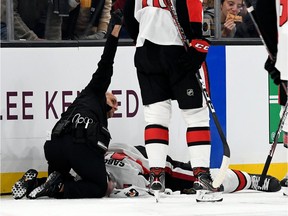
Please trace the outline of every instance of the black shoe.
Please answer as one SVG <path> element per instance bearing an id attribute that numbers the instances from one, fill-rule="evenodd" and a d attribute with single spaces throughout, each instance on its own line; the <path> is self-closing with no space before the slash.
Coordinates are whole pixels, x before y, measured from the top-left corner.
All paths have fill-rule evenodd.
<path id="1" fill-rule="evenodd" d="M 59 193 L 63 184 L 63 181 L 59 172 L 53 171 L 48 177 L 45 183 L 34 189 L 28 196 L 28 198 L 33 199 L 44 196 L 53 197 L 57 198 L 60 197 Z"/>
<path id="2" fill-rule="evenodd" d="M 258 185 L 260 180 L 261 175 L 255 174 L 249 174 L 251 178 L 251 186 L 248 188 L 250 189 L 267 192 L 276 192 L 280 190 L 281 188 L 281 187 L 280 183 L 278 179 L 272 176 L 268 175 L 266 177 L 262 186 L 260 186 Z"/>
<path id="3" fill-rule="evenodd" d="M 154 191 L 158 191 L 163 192 L 165 191 L 165 172 L 164 168 L 154 167 L 150 169 L 150 174 L 149 178 L 150 182 L 150 189 Z"/>
<path id="4" fill-rule="evenodd" d="M 196 191 L 199 190 L 207 190 L 213 192 L 223 192 L 224 188 L 223 185 L 220 185 L 220 187 L 214 188 L 212 184 L 213 182 L 212 178 L 211 177 L 209 168 L 197 167 L 198 168 L 193 168 L 193 171 L 194 175 L 198 180 L 193 183 L 193 187 Z"/>
<path id="5" fill-rule="evenodd" d="M 21 179 L 20 179 L 13 185 L 12 190 L 12 195 L 14 199 L 20 199 L 29 194 L 37 185 L 37 177 L 38 173 L 37 171 L 33 169 L 29 169 L 22 177 Z"/>

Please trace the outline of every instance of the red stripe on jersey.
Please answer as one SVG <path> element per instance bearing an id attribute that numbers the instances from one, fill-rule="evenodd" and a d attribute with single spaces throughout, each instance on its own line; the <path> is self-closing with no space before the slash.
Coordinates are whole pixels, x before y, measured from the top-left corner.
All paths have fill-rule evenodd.
<path id="1" fill-rule="evenodd" d="M 130 159 L 130 160 L 134 161 L 139 164 L 142 168 L 144 173 L 142 174 L 149 174 L 150 172 L 150 171 L 148 168 L 144 167 L 144 166 L 141 160 L 138 159 L 136 160 L 132 158 L 124 153 L 120 153 L 116 152 L 110 157 L 113 159 L 118 160 L 122 160 L 126 158 Z"/>
<path id="2" fill-rule="evenodd" d="M 239 181 L 237 188 L 233 191 L 235 192 L 236 191 L 243 190 L 247 184 L 247 181 L 245 176 L 241 171 L 237 170 L 232 170 L 236 175 Z"/>
<path id="3" fill-rule="evenodd" d="M 187 131 L 186 136 L 187 143 L 192 143 L 204 141 L 210 142 L 211 138 L 210 137 L 210 131 L 208 130 L 201 130 L 199 131 Z"/>
<path id="4" fill-rule="evenodd" d="M 145 131 L 145 140 L 153 140 L 153 139 L 168 141 L 169 137 L 168 133 L 168 129 L 162 128 L 146 128 Z"/>
<path id="5" fill-rule="evenodd" d="M 142 8 L 147 7 L 148 6 L 147 1 L 148 0 L 142 0 Z"/>
<path id="6" fill-rule="evenodd" d="M 122 160 L 127 156 L 123 153 L 121 153 L 115 152 L 117 153 L 112 153 L 114 154 L 110 157 L 113 159 L 118 160 Z"/>
<path id="7" fill-rule="evenodd" d="M 153 6 L 156 7 L 161 8 L 159 1 L 160 0 L 153 0 Z"/>
<path id="8" fill-rule="evenodd" d="M 202 23 L 202 4 L 200 0 L 186 0 L 187 7 L 188 9 L 189 17 L 189 21 L 192 22 L 198 22 Z"/>
<path id="9" fill-rule="evenodd" d="M 165 168 L 165 172 L 170 174 L 171 176 L 175 178 L 184 180 L 191 181 L 193 182 L 197 180 L 197 178 L 193 176 L 193 174 L 191 170 L 191 175 L 189 175 L 177 172 L 174 172 L 170 169 L 172 168 L 166 167 Z"/>
<path id="10" fill-rule="evenodd" d="M 142 174 L 149 174 L 150 172 L 150 170 L 148 168 L 144 167 L 142 161 L 138 159 L 134 162 L 136 162 L 140 165 L 141 165 L 142 168 L 144 173 Z"/>
<path id="11" fill-rule="evenodd" d="M 286 23 L 288 22 L 288 4 L 287 0 L 282 0 L 280 1 L 280 5 L 282 12 L 283 13 L 278 15 L 280 15 L 279 23 L 280 28 L 281 27 Z"/>

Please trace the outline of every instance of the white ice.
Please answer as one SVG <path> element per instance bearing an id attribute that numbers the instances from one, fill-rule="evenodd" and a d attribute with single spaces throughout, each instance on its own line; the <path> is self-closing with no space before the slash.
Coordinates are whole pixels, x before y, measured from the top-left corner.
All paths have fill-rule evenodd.
<path id="1" fill-rule="evenodd" d="M 226 216 L 288 216 L 288 196 L 284 196 L 282 191 L 271 193 L 248 190 L 239 192 L 227 194 L 223 194 L 223 201 L 216 203 L 197 203 L 195 199 L 195 195 L 162 195 L 159 202 L 156 204 L 154 197 L 132 198 L 113 198 L 91 199 L 64 199 L 60 200 L 47 198 L 43 197 L 35 200 L 29 200 L 25 198 L 19 200 L 15 200 L 10 196 L 1 196 L 0 203 L 0 216 L 61 216 L 65 215 L 74 216 L 142 216 L 205 216 L 213 215 Z"/>

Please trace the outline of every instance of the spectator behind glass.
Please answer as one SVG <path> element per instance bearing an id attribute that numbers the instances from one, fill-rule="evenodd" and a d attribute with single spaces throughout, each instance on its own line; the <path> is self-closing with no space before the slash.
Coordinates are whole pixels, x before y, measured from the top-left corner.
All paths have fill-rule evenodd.
<path id="1" fill-rule="evenodd" d="M 47 0 L 13 0 L 14 32 L 14 40 L 39 40 L 44 37 L 45 26 L 46 18 Z M 7 39 L 6 15 L 6 0 L 1 0 L 1 39 Z"/>
<path id="2" fill-rule="evenodd" d="M 237 26 L 242 22 L 242 16 L 239 15 L 241 11 L 243 8 L 243 0 L 221 0 L 221 36 L 224 37 L 234 37 L 236 30 Z"/>
<path id="3" fill-rule="evenodd" d="M 45 36 L 47 40 L 62 40 L 62 29 L 63 17 L 69 17 L 70 11 L 72 11 L 79 5 L 80 1 L 81 0 L 48 0 L 48 11 L 47 16 L 46 27 Z"/>
<path id="4" fill-rule="evenodd" d="M 206 37 L 214 37 L 215 24 L 214 17 L 215 12 L 214 9 L 214 0 L 204 0 L 203 3 L 203 12 L 204 10 L 203 17 L 203 36 Z"/>
<path id="5" fill-rule="evenodd" d="M 92 39 L 97 40 L 102 39 L 105 37 L 111 17 L 110 13 L 112 5 L 112 0 L 81 0 L 79 5 L 72 11 L 70 13 L 68 19 L 64 19 L 62 29 L 63 39 Z"/>
<path id="6" fill-rule="evenodd" d="M 247 8 L 244 4 L 243 7 L 243 11 L 242 9 L 241 14 L 243 18 L 243 22 L 237 26 L 236 32 L 234 36 L 236 38 L 258 38 L 259 36 L 259 35 L 251 18 L 247 10 Z M 256 11 L 256 1 L 258 0 L 250 0 L 250 1 Z"/>
<path id="7" fill-rule="evenodd" d="M 1 23 L 1 33 L 0 37 L 1 37 L 0 39 L 3 40 L 7 40 L 7 33 L 6 18 L 6 0 L 1 0 L 1 17 L 0 15 Z"/>

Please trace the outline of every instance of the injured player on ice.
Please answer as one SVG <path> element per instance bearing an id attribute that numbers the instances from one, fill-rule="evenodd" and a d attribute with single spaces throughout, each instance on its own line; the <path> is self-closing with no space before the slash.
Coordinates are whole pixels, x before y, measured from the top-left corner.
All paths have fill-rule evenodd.
<path id="1" fill-rule="evenodd" d="M 153 195 L 149 189 L 149 167 L 146 152 L 144 146 L 136 146 L 120 143 L 111 143 L 105 157 L 106 170 L 110 178 L 108 179 L 114 188 L 109 197 L 128 197 L 149 196 Z M 191 168 L 191 164 L 177 161 L 168 156 L 167 158 L 165 170 L 165 190 L 164 194 L 196 194 L 197 189 L 202 189 L 194 176 Z M 258 182 L 261 176 L 257 174 L 250 174 L 244 171 L 228 169 L 223 185 L 223 193 L 230 193 L 247 189 L 257 190 L 265 192 L 276 192 L 280 190 L 281 186 L 279 180 L 272 176 L 266 176 L 264 187 L 258 188 Z M 19 190 L 12 192 L 12 194 L 15 199 L 19 199 L 30 193 L 39 184 L 43 183 L 43 179 L 37 179 L 37 171 L 33 169 L 29 169 L 15 184 Z M 72 171 L 71 174 L 75 176 L 75 181 L 81 181 L 81 177 Z M 217 174 L 217 169 L 211 169 L 212 180 Z M 198 201 L 212 201 L 203 199 Z"/>
<path id="2" fill-rule="evenodd" d="M 109 146 L 109 150 L 105 157 L 106 169 L 115 183 L 115 190 L 109 195 L 112 197 L 138 196 L 150 194 L 149 187 L 149 166 L 145 148 L 144 146 L 134 146 L 121 143 L 113 143 Z M 197 190 L 202 189 L 201 186 L 193 175 L 193 174 L 190 162 L 186 163 L 174 160 L 169 156 L 167 155 L 165 171 L 165 193 L 168 194 L 175 192 L 179 194 L 196 194 Z M 257 174 L 251 174 L 238 170 L 228 169 L 223 185 L 223 193 L 230 193 L 246 189 L 258 190 L 266 192 L 276 192 L 280 190 L 281 186 L 278 179 L 272 176 L 267 176 L 263 187 L 258 187 L 258 182 L 261 176 Z M 212 180 L 217 175 L 218 169 L 211 169 Z"/>

